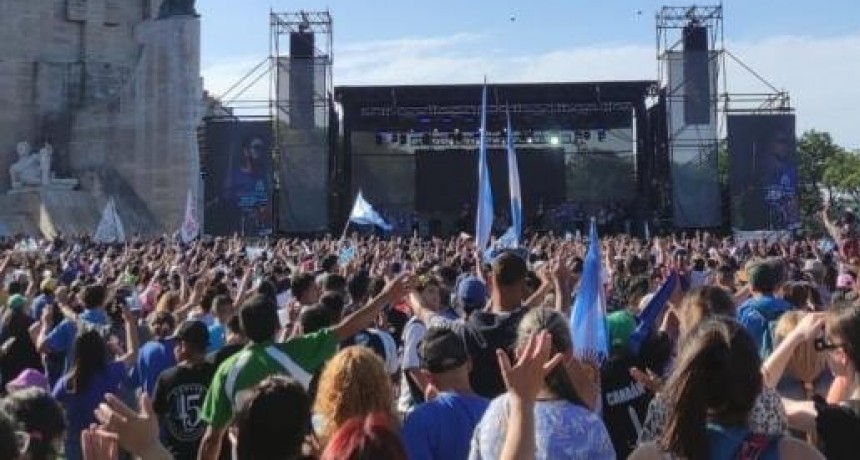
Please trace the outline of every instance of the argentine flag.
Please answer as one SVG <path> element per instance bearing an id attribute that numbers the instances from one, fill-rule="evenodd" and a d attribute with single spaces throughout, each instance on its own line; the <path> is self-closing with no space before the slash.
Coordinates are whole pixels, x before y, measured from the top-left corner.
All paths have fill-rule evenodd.
<path id="1" fill-rule="evenodd" d="M 583 266 L 583 270 L 579 292 L 572 307 L 571 324 L 571 329 L 574 352 L 578 358 L 596 363 L 602 363 L 608 356 L 608 332 L 605 324 L 606 306 L 606 296 L 603 283 L 601 247 L 594 218 L 590 225 L 589 248 Z"/>
<path id="2" fill-rule="evenodd" d="M 393 227 L 386 222 L 373 208 L 370 203 L 365 200 L 361 191 L 359 191 L 350 215 L 349 220 L 354 223 L 362 225 L 372 225 L 377 226 L 386 231 L 390 231 Z"/>

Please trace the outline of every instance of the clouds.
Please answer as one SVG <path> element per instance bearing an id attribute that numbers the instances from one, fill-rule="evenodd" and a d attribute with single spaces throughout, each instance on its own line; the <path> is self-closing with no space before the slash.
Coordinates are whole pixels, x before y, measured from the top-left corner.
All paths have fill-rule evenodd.
<path id="1" fill-rule="evenodd" d="M 655 79 L 657 74 L 656 50 L 653 45 L 610 44 L 571 48 L 563 47 L 533 55 L 511 54 L 493 47 L 492 41 L 479 35 L 465 33 L 441 37 L 415 37 L 348 44 L 336 46 L 334 76 L 336 85 L 370 85 L 472 83 L 482 81 L 485 75 L 492 82 L 546 82 Z M 776 87 L 788 91 L 797 110 L 799 132 L 812 128 L 830 131 L 838 142 L 852 148 L 860 148 L 860 132 L 857 128 L 860 108 L 860 44 L 860 31 L 854 34 L 834 37 L 778 36 L 755 42 L 728 43 L 727 48 Z M 210 62 L 203 70 L 207 89 L 219 95 L 261 59 L 241 57 Z M 729 92 L 761 93 L 771 91 L 739 65 L 727 59 Z M 267 97 L 268 86 L 264 84 L 247 94 L 248 98 L 263 99 Z"/>

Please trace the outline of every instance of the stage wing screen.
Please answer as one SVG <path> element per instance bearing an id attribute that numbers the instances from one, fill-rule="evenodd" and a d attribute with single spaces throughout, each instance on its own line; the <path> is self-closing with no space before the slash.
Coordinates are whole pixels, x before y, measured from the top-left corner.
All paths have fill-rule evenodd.
<path id="1" fill-rule="evenodd" d="M 732 212 L 732 224 L 734 229 L 743 231 L 762 230 L 791 230 L 799 227 L 799 217 L 797 197 L 798 175 L 794 115 L 735 115 L 728 117 L 728 145 L 730 157 L 730 181 Z"/>
<path id="2" fill-rule="evenodd" d="M 271 162 L 272 140 L 272 124 L 265 121 L 209 121 L 206 128 L 207 155 L 205 161 L 206 172 L 204 217 L 205 233 L 213 235 L 229 235 L 235 233 L 251 236 L 269 235 L 272 231 L 272 167 Z"/>

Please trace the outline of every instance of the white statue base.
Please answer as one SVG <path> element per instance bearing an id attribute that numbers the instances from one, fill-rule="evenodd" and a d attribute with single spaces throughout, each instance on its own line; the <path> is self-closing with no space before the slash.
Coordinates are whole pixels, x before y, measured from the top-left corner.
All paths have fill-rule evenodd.
<path id="1" fill-rule="evenodd" d="M 70 191 L 75 189 L 79 185 L 79 181 L 73 178 L 65 179 L 58 179 L 54 178 L 49 184 L 36 186 L 23 186 L 11 189 L 6 193 L 9 195 L 16 195 L 41 191 Z"/>

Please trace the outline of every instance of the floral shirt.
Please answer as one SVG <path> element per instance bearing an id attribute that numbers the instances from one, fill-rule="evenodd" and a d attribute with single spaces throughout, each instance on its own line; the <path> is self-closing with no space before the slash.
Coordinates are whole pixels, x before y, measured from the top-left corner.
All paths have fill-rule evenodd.
<path id="1" fill-rule="evenodd" d="M 606 428 L 598 415 L 582 407 L 563 400 L 539 401 L 535 404 L 536 460 L 552 459 L 613 460 L 616 455 Z M 469 460 L 494 460 L 500 458 L 506 436 L 509 411 L 509 398 L 505 393 L 492 401 L 474 432 Z"/>
<path id="2" fill-rule="evenodd" d="M 753 408 L 749 415 L 749 428 L 752 433 L 776 436 L 785 434 L 788 429 L 786 413 L 779 394 L 773 389 L 764 387 L 756 400 Z M 648 411 L 639 439 L 640 444 L 656 440 L 661 437 L 668 421 L 670 408 L 663 398 L 663 395 L 658 393 L 652 400 L 649 406 Z"/>

